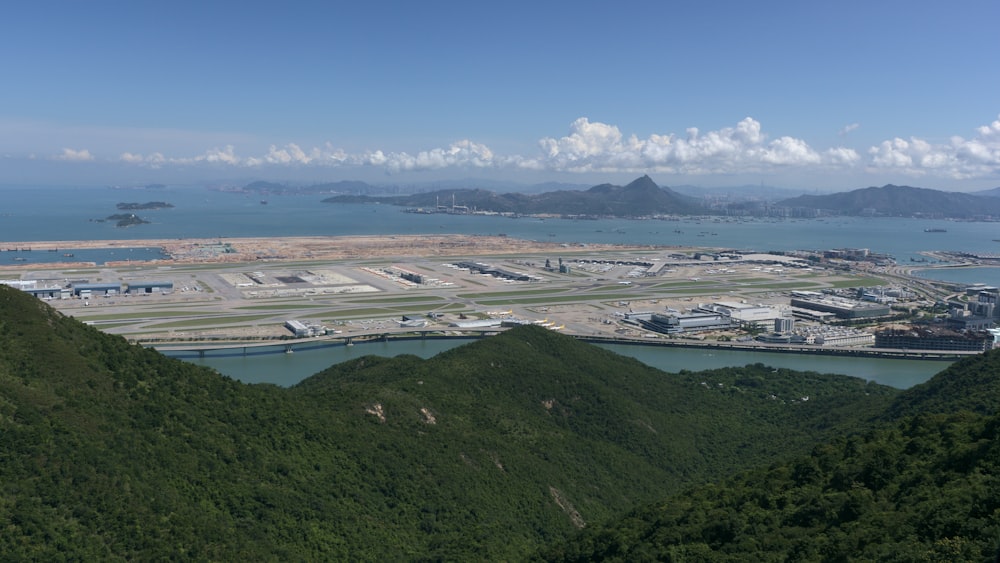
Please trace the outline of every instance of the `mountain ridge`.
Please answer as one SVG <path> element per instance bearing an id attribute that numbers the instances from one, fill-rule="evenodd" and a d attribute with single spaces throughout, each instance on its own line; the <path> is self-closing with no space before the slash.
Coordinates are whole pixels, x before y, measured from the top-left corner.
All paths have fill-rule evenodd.
<path id="1" fill-rule="evenodd" d="M 598 216 L 643 217 L 658 214 L 682 214 L 707 213 L 707 209 L 695 199 L 658 186 L 647 174 L 623 186 L 604 184 L 594 186 L 585 191 L 561 190 L 533 194 L 515 193 L 501 193 L 478 189 L 441 190 L 407 196 L 388 197 L 354 196 L 336 196 L 324 199 L 324 203 L 362 203 L 381 202 L 408 207 L 434 210 L 440 207 L 451 208 L 452 204 L 474 211 L 530 215 L 535 214 L 549 214 L 573 216 Z"/>
<path id="2" fill-rule="evenodd" d="M 861 215 L 971 219 L 979 217 L 1000 217 L 1000 200 L 984 196 L 888 184 L 881 187 L 871 187 L 827 195 L 804 195 L 779 201 L 776 205 L 794 208 L 805 208 L 849 215 Z"/>

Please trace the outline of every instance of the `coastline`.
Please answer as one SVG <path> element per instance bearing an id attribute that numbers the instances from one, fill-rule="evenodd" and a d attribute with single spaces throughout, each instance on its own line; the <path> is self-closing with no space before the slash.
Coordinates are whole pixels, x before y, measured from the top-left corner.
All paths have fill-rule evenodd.
<path id="1" fill-rule="evenodd" d="M 141 264 L 154 267 L 194 264 L 229 266 L 265 262 L 280 264 L 285 262 L 390 259 L 414 257 L 427 258 L 459 256 L 481 258 L 557 252 L 561 254 L 610 252 L 644 252 L 683 248 L 675 245 L 577 244 L 523 239 L 501 235 L 424 234 L 411 236 L 397 235 L 378 235 L 157 239 L 141 239 L 21 242 L 0 243 L 0 248 L 6 246 L 37 251 L 95 249 L 118 249 L 134 247 L 157 247 L 170 258 L 138 261 L 108 261 L 103 264 L 110 267 Z M 898 350 L 863 348 L 841 348 L 814 346 L 691 340 L 657 337 L 611 335 L 591 336 L 567 330 L 567 334 L 584 341 L 628 345 L 722 349 L 816 355 L 860 356 L 930 360 L 952 360 L 977 353 L 957 353 L 928 350 Z M 318 340 L 258 337 L 244 339 L 203 336 L 193 338 L 165 339 L 142 339 L 143 345 L 175 350 L 207 351 L 211 350 L 283 347 L 290 351 Z M 467 331 L 445 331 L 453 336 L 429 334 L 438 330 L 409 335 L 406 331 L 389 331 L 329 337 L 330 346 L 356 341 L 414 338 L 470 338 L 484 335 Z M 38 264 L 32 263 L 4 266 L 10 270 L 94 267 L 92 262 Z M 641 292 L 632 287 L 618 291 L 630 301 L 641 298 Z M 930 268 L 915 265 L 897 269 L 897 273 L 911 278 L 913 270 Z M 274 319 L 280 317 L 283 305 L 278 305 L 268 322 L 279 326 Z M 149 321 L 169 325 L 169 316 Z M 723 293 L 721 288 L 706 288 L 705 293 Z M 198 329 L 177 329 L 198 333 Z M 495 328 L 482 332 L 497 332 Z M 170 345 L 171 340 L 180 346 Z"/>
<path id="2" fill-rule="evenodd" d="M 495 329 L 475 331 L 449 331 L 448 335 L 439 330 L 429 331 L 412 331 L 404 333 L 380 332 L 346 336 L 340 335 L 302 339 L 280 339 L 239 342 L 221 340 L 216 344 L 205 344 L 212 341 L 189 342 L 175 346 L 168 342 L 156 342 L 144 341 L 144 345 L 177 357 L 202 357 L 209 354 L 223 356 L 245 356 L 267 354 L 292 353 L 297 349 L 302 350 L 349 345 L 371 341 L 479 339 L 501 332 Z M 977 352 L 875 348 L 845 348 L 808 345 L 774 345 L 756 342 L 750 343 L 635 338 L 576 335 L 567 335 L 591 344 L 612 344 L 634 346 L 668 347 L 784 353 L 804 355 L 817 355 L 941 361 L 955 361 L 962 358 L 982 354 Z M 219 353 L 232 350 L 231 354 Z"/>
<path id="3" fill-rule="evenodd" d="M 260 261 L 329 260 L 355 259 L 373 257 L 399 257 L 467 255 L 502 255 L 506 254 L 560 251 L 646 250 L 671 247 L 661 246 L 618 244 L 572 244 L 531 240 L 499 235 L 452 234 L 322 236 L 156 239 L 80 240 L 3 242 L 3 248 L 39 251 L 157 247 L 170 258 L 142 262 L 148 264 L 182 264 L 187 263 L 210 264 L 225 264 Z M 94 266 L 92 262 L 67 261 L 46 263 L 45 268 Z M 18 264 L 4 267 L 17 268 L 38 268 L 39 264 Z M 125 265 L 134 261 L 106 261 L 107 266 Z"/>

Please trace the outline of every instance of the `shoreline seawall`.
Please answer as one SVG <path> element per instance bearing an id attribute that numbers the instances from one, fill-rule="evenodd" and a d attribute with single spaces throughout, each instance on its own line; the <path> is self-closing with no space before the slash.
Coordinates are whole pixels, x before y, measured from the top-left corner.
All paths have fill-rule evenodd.
<path id="1" fill-rule="evenodd" d="M 357 343 L 376 341 L 444 339 L 478 339 L 497 333 L 496 329 L 487 331 L 468 331 L 443 334 L 439 331 L 424 333 L 374 333 L 344 336 L 340 335 L 307 339 L 281 339 L 240 342 L 223 340 L 181 343 L 174 344 L 167 342 L 143 342 L 142 344 L 174 357 L 183 358 L 203 357 L 209 354 L 216 356 L 232 356 L 287 353 L 302 350 L 339 346 L 347 346 Z M 588 336 L 566 334 L 582 341 L 594 344 L 613 344 L 655 347 L 674 347 L 729 350 L 747 352 L 767 352 L 806 355 L 819 355 L 941 361 L 954 361 L 965 357 L 977 355 L 982 352 L 872 348 L 842 348 L 807 345 L 772 345 L 760 343 L 711 342 L 699 341 Z"/>

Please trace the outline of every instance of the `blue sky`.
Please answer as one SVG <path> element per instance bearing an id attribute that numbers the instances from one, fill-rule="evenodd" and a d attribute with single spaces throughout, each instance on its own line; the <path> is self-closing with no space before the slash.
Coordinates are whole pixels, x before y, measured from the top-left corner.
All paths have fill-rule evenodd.
<path id="1" fill-rule="evenodd" d="M 1000 5 L 997 1 L 685 2 L 464 2 L 24 2 L 5 7 L 0 27 L 0 183 L 145 183 L 257 178 L 306 182 L 351 179 L 396 183 L 475 177 L 531 182 L 552 180 L 585 184 L 629 180 L 646 173 L 662 185 L 732 186 L 748 183 L 812 189 L 850 189 L 888 183 L 967 191 L 1000 187 Z"/>

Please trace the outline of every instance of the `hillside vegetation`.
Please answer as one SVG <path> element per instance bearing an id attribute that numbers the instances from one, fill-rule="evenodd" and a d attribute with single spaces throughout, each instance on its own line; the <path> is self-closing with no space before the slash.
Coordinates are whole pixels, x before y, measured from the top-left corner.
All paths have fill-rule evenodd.
<path id="1" fill-rule="evenodd" d="M 701 373 L 668 374 L 540 327 L 525 327 L 457 348 L 431 359 L 366 357 L 330 368 L 292 388 L 242 384 L 215 373 L 127 343 L 65 317 L 20 291 L 0 286 L 0 553 L 12 560 L 131 560 L 135 559 L 264 560 L 521 560 L 542 547 L 698 484 L 806 454 L 816 445 L 866 428 L 889 407 L 899 391 L 851 378 L 775 370 L 759 365 Z"/>
<path id="2" fill-rule="evenodd" d="M 721 483 L 697 487 L 666 500 L 637 510 L 607 526 L 591 528 L 575 538 L 536 556 L 547 561 L 850 561 L 986 561 L 1000 558 L 1000 394 L 997 388 L 1000 377 L 1000 350 L 959 361 L 930 381 L 901 394 L 871 430 L 817 445 L 809 455 L 740 474 Z"/>

